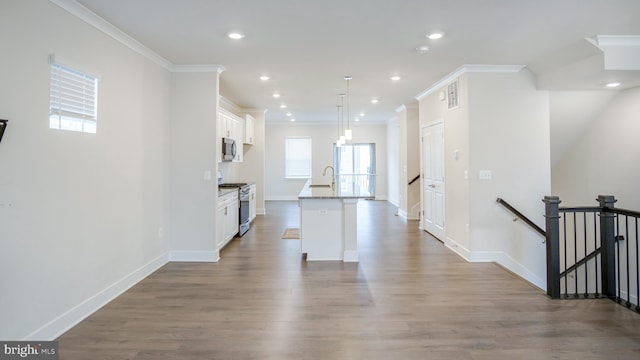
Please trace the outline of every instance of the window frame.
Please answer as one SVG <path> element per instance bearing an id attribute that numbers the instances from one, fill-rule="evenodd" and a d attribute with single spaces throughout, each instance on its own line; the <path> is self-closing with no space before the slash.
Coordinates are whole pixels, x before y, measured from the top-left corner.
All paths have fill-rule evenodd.
<path id="1" fill-rule="evenodd" d="M 71 67 L 56 62 L 52 55 L 50 62 L 49 129 L 52 129 L 96 134 L 97 130 L 98 96 L 98 87 L 99 81 L 98 77 L 89 74 Z"/>
<path id="2" fill-rule="evenodd" d="M 285 160 L 285 179 L 308 179 L 312 178 L 313 151 L 312 150 L 312 136 L 285 136 Z M 299 159 L 291 159 L 290 156 L 291 156 L 289 148 L 292 144 L 289 143 L 290 140 L 304 140 L 309 143 L 305 145 L 308 147 L 308 155 L 306 160 L 302 155 Z M 308 173 L 304 173 L 294 174 L 294 169 L 291 169 L 291 161 L 297 161 L 308 160 Z"/>

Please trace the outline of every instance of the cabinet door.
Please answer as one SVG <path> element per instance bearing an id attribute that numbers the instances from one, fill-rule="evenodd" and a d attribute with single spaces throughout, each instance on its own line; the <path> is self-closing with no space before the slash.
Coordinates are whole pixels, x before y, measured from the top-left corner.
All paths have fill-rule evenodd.
<path id="1" fill-rule="evenodd" d="M 236 145 L 236 150 L 237 148 L 236 156 L 233 161 L 236 162 L 242 162 L 243 158 L 243 146 L 242 146 L 244 138 L 244 124 L 241 118 L 237 117 L 238 116 L 230 117 L 230 129 L 231 138 L 235 139 Z"/>
<path id="2" fill-rule="evenodd" d="M 227 228 L 226 238 L 230 240 L 238 233 L 239 229 L 239 213 L 238 202 L 237 198 L 233 201 L 229 202 L 227 208 L 227 220 L 226 225 L 227 223 L 226 230 Z"/>
<path id="3" fill-rule="evenodd" d="M 252 145 L 254 142 L 254 124 L 255 120 L 252 116 L 247 114 L 245 117 L 244 139 L 244 143 Z"/>
<path id="4" fill-rule="evenodd" d="M 226 223 L 227 221 L 225 211 L 225 206 L 218 206 L 217 212 L 216 229 L 216 248 L 219 249 L 222 247 L 226 239 Z M 220 198 L 219 201 L 223 201 Z"/>

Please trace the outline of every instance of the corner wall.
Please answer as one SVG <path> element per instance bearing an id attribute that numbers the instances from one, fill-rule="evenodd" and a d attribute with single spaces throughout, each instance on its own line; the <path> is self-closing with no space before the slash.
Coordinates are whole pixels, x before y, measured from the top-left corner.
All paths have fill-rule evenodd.
<path id="1" fill-rule="evenodd" d="M 9 119 L 9 126 L 0 145 L 0 296 L 0 340 L 51 340 L 166 262 L 167 245 L 157 230 L 167 225 L 167 160 L 171 74 L 166 70 L 48 1 L 5 0 L 0 11 L 0 75 L 4 86 L 0 87 L 0 118 Z M 97 135 L 48 129 L 50 67 L 47 61 L 52 52 L 63 63 L 99 77 L 99 91 Z"/>
<path id="2" fill-rule="evenodd" d="M 640 181 L 640 166 L 638 166 L 638 155 L 640 155 L 640 142 L 637 137 L 640 132 L 639 116 L 640 112 L 640 88 L 633 88 L 619 93 L 612 99 L 601 114 L 588 126 L 583 135 L 557 164 L 552 168 L 552 192 L 562 200 L 562 206 L 596 206 L 595 198 L 599 195 L 614 195 L 618 200 L 615 206 L 632 210 L 640 211 L 640 193 L 637 185 Z"/>

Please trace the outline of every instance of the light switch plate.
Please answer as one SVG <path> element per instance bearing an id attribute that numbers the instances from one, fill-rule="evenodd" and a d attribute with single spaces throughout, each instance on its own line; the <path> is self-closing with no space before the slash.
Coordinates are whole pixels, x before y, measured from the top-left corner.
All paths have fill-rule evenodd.
<path id="1" fill-rule="evenodd" d="M 482 180 L 489 180 L 492 178 L 492 174 L 490 170 L 480 170 L 479 173 L 479 179 Z"/>

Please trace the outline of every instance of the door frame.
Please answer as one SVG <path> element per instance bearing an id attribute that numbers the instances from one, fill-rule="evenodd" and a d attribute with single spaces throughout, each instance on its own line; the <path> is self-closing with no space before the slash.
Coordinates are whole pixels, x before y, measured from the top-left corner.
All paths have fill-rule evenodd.
<path id="1" fill-rule="evenodd" d="M 425 156 L 423 143 L 424 143 L 422 138 L 424 129 L 436 125 L 442 124 L 444 133 L 444 118 L 440 118 L 430 122 L 422 123 L 420 126 L 420 204 L 421 212 L 420 214 L 419 229 L 426 231 L 424 220 L 425 209 L 424 188 L 424 180 L 425 169 L 423 168 L 424 164 L 424 156 Z M 445 139 L 443 137 L 443 145 L 442 158 L 445 174 L 443 185 L 443 193 L 445 197 L 443 204 L 443 227 L 444 235 L 446 235 L 446 159 L 445 149 L 446 149 Z M 444 243 L 447 239 L 438 239 Z"/>

